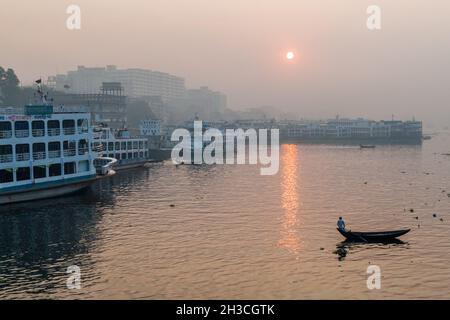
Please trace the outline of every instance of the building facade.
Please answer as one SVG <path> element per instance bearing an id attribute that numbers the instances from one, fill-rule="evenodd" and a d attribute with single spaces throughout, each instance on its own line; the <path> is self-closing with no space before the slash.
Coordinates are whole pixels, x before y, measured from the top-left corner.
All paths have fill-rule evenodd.
<path id="1" fill-rule="evenodd" d="M 185 92 L 185 81 L 183 78 L 162 72 L 136 68 L 130 69 L 118 69 L 115 65 L 110 65 L 103 68 L 91 68 L 80 66 L 74 71 L 70 71 L 66 74 L 61 74 L 54 76 L 48 77 L 48 85 L 58 91 L 76 94 L 94 94 L 98 92 L 103 82 L 119 82 L 122 84 L 124 95 L 134 98 L 145 96 L 159 96 L 165 101 L 169 101 L 173 99 L 178 99 L 184 96 Z"/>

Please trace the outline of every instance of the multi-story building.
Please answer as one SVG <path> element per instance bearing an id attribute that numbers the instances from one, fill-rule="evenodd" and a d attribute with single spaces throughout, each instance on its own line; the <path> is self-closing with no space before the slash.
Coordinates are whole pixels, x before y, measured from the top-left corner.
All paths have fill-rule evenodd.
<path id="1" fill-rule="evenodd" d="M 119 129 L 125 127 L 127 122 L 126 96 L 123 95 L 123 90 L 120 83 L 111 82 L 107 83 L 102 83 L 100 92 L 94 93 L 79 94 L 69 93 L 55 92 L 53 96 L 55 104 L 66 107 L 81 106 L 85 106 L 91 114 L 91 118 L 94 122 L 103 123 L 114 129 Z"/>
<path id="2" fill-rule="evenodd" d="M 197 89 L 192 89 L 186 90 L 185 102 L 187 106 L 196 107 L 207 110 L 211 112 L 220 112 L 225 110 L 227 106 L 227 100 L 226 95 L 220 92 L 210 90 L 208 87 L 204 86 Z"/>
<path id="3" fill-rule="evenodd" d="M 130 69 L 118 69 L 115 65 L 110 65 L 105 68 L 91 68 L 80 66 L 74 71 L 70 71 L 66 74 L 61 74 L 54 76 L 48 77 L 48 85 L 59 91 L 77 94 L 93 94 L 97 93 L 103 82 L 120 82 L 124 90 L 124 94 L 132 98 L 136 98 L 144 96 L 160 96 L 165 102 L 183 97 L 185 93 L 185 81 L 183 78 L 162 72 L 136 68 Z"/>

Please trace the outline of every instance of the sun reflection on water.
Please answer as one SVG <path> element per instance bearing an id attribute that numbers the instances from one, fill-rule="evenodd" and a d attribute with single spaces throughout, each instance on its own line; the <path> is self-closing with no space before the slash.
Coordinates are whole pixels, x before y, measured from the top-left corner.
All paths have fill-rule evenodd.
<path id="1" fill-rule="evenodd" d="M 296 145 L 283 145 L 282 148 L 282 189 L 281 204 L 284 211 L 284 215 L 282 219 L 282 228 L 280 234 L 280 239 L 278 242 L 278 246 L 284 248 L 293 253 L 297 254 L 300 248 L 300 240 L 298 234 L 299 219 L 298 218 L 299 201 L 298 184 L 298 158 L 297 160 L 298 151 Z"/>

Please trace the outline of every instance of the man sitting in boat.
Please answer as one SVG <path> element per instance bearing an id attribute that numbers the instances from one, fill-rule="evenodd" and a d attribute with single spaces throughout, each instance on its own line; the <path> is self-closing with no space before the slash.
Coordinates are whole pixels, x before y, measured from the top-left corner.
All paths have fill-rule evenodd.
<path id="1" fill-rule="evenodd" d="M 345 226 L 345 222 L 342 217 L 339 217 L 339 221 L 338 219 L 337 224 L 338 229 L 340 229 L 340 230 L 345 232 L 346 231 Z"/>

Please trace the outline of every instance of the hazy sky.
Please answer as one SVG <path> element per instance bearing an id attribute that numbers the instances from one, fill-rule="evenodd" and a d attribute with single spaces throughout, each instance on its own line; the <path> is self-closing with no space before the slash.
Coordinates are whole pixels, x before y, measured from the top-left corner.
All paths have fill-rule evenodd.
<path id="1" fill-rule="evenodd" d="M 227 94 L 230 107 L 235 109 L 267 105 L 294 112 L 304 117 L 363 116 L 378 119 L 392 117 L 408 119 L 413 116 L 439 124 L 450 124 L 449 100 L 450 94 L 450 1 L 446 0 L 229 0 L 38 0 L 0 0 L 0 66 L 14 68 L 25 84 L 35 79 L 74 69 L 79 65 L 100 66 L 115 64 L 121 68 L 136 67 L 163 71 L 184 77 L 188 87 L 208 86 Z M 81 31 L 71 31 L 66 28 L 66 9 L 71 3 L 81 6 L 82 20 Z M 366 28 L 367 7 L 373 4 L 381 6 L 382 30 L 371 31 Z M 294 62 L 285 61 L 285 53 L 292 49 L 297 55 Z"/>

